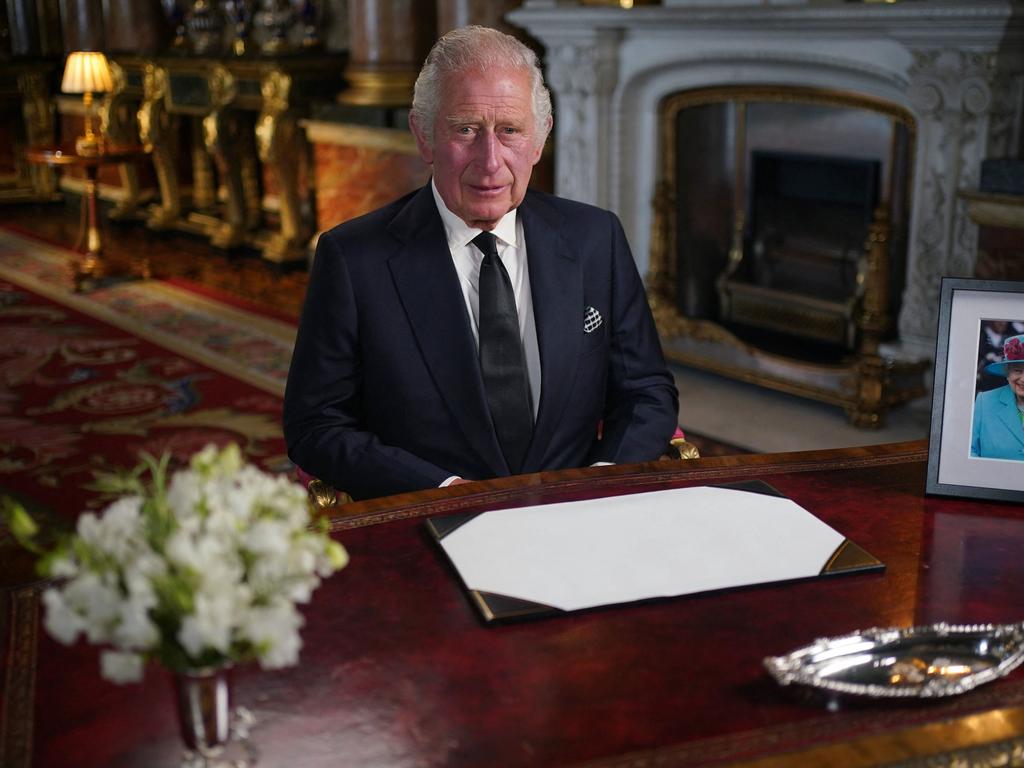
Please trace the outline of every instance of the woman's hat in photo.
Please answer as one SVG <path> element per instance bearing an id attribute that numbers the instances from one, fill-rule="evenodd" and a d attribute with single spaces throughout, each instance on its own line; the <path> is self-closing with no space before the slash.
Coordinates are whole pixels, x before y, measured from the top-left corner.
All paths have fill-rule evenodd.
<path id="1" fill-rule="evenodd" d="M 1008 365 L 1017 363 L 1024 364 L 1024 334 L 1021 334 L 1006 338 L 1003 344 L 1003 360 L 988 364 L 985 368 L 986 372 L 1006 376 Z"/>

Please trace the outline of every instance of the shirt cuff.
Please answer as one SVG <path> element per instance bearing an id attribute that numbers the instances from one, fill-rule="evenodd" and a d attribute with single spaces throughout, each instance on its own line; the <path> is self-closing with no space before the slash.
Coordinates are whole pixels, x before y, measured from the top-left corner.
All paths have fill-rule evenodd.
<path id="1" fill-rule="evenodd" d="M 608 466 L 614 465 L 614 462 L 604 461 L 598 461 L 593 463 L 589 466 L 593 467 Z"/>
<path id="2" fill-rule="evenodd" d="M 462 479 L 458 476 L 453 475 L 444 480 L 438 487 L 442 488 L 449 487 L 455 480 Z"/>

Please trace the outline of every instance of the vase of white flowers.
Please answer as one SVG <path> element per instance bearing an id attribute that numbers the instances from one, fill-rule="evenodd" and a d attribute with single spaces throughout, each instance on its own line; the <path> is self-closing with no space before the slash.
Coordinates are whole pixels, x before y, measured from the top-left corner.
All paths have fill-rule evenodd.
<path id="1" fill-rule="evenodd" d="M 347 552 L 327 535 L 326 520 L 312 521 L 305 489 L 283 477 L 270 475 L 244 462 L 237 445 L 219 449 L 211 445 L 192 457 L 188 466 L 168 476 L 168 456 L 158 461 L 147 455 L 133 472 L 98 477 L 97 488 L 121 496 L 100 514 L 84 513 L 78 519 L 75 533 L 42 557 L 40 571 L 60 581 L 43 592 L 46 630 L 59 641 L 70 645 L 82 634 L 91 642 L 107 646 L 100 656 L 102 676 L 119 684 L 140 680 L 146 659 L 154 659 L 174 673 L 184 740 L 194 754 L 217 749 L 227 738 L 230 687 L 225 672 L 230 665 L 255 660 L 266 670 L 297 663 L 303 619 L 295 604 L 308 602 L 319 581 L 347 564 Z M 7 503 L 12 529 L 25 546 L 38 550 L 33 523 L 17 505 Z"/>

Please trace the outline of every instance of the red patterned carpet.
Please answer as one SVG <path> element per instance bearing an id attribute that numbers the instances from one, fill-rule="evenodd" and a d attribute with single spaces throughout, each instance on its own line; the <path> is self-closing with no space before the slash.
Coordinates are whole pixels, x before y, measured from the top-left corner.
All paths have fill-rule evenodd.
<path id="1" fill-rule="evenodd" d="M 89 488 L 93 470 L 134 466 L 141 451 L 183 459 L 208 443 L 238 442 L 251 460 L 271 471 L 291 472 L 280 427 L 281 399 L 294 332 L 292 325 L 266 318 L 158 281 L 124 283 L 86 294 L 70 293 L 66 281 L 67 252 L 0 230 L 0 492 L 15 495 L 41 516 L 65 525 L 84 509 L 102 503 Z"/>

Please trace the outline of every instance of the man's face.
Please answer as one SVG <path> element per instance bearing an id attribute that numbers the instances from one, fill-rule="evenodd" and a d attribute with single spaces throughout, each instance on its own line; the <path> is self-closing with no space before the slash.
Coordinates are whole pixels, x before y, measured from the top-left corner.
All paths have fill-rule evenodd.
<path id="1" fill-rule="evenodd" d="M 469 225 L 486 230 L 492 229 L 503 215 L 520 204 L 526 192 L 533 166 L 540 158 L 543 142 L 536 130 L 528 72 L 514 70 L 468 71 L 448 76 L 442 84 L 442 95 L 434 126 L 434 140 L 432 146 L 421 126 L 410 120 L 422 158 L 433 167 L 434 182 L 447 207 Z"/>
<path id="2" fill-rule="evenodd" d="M 1009 384 L 1019 401 L 1024 402 L 1024 363 L 1012 363 L 1007 366 L 1007 379 Z"/>

